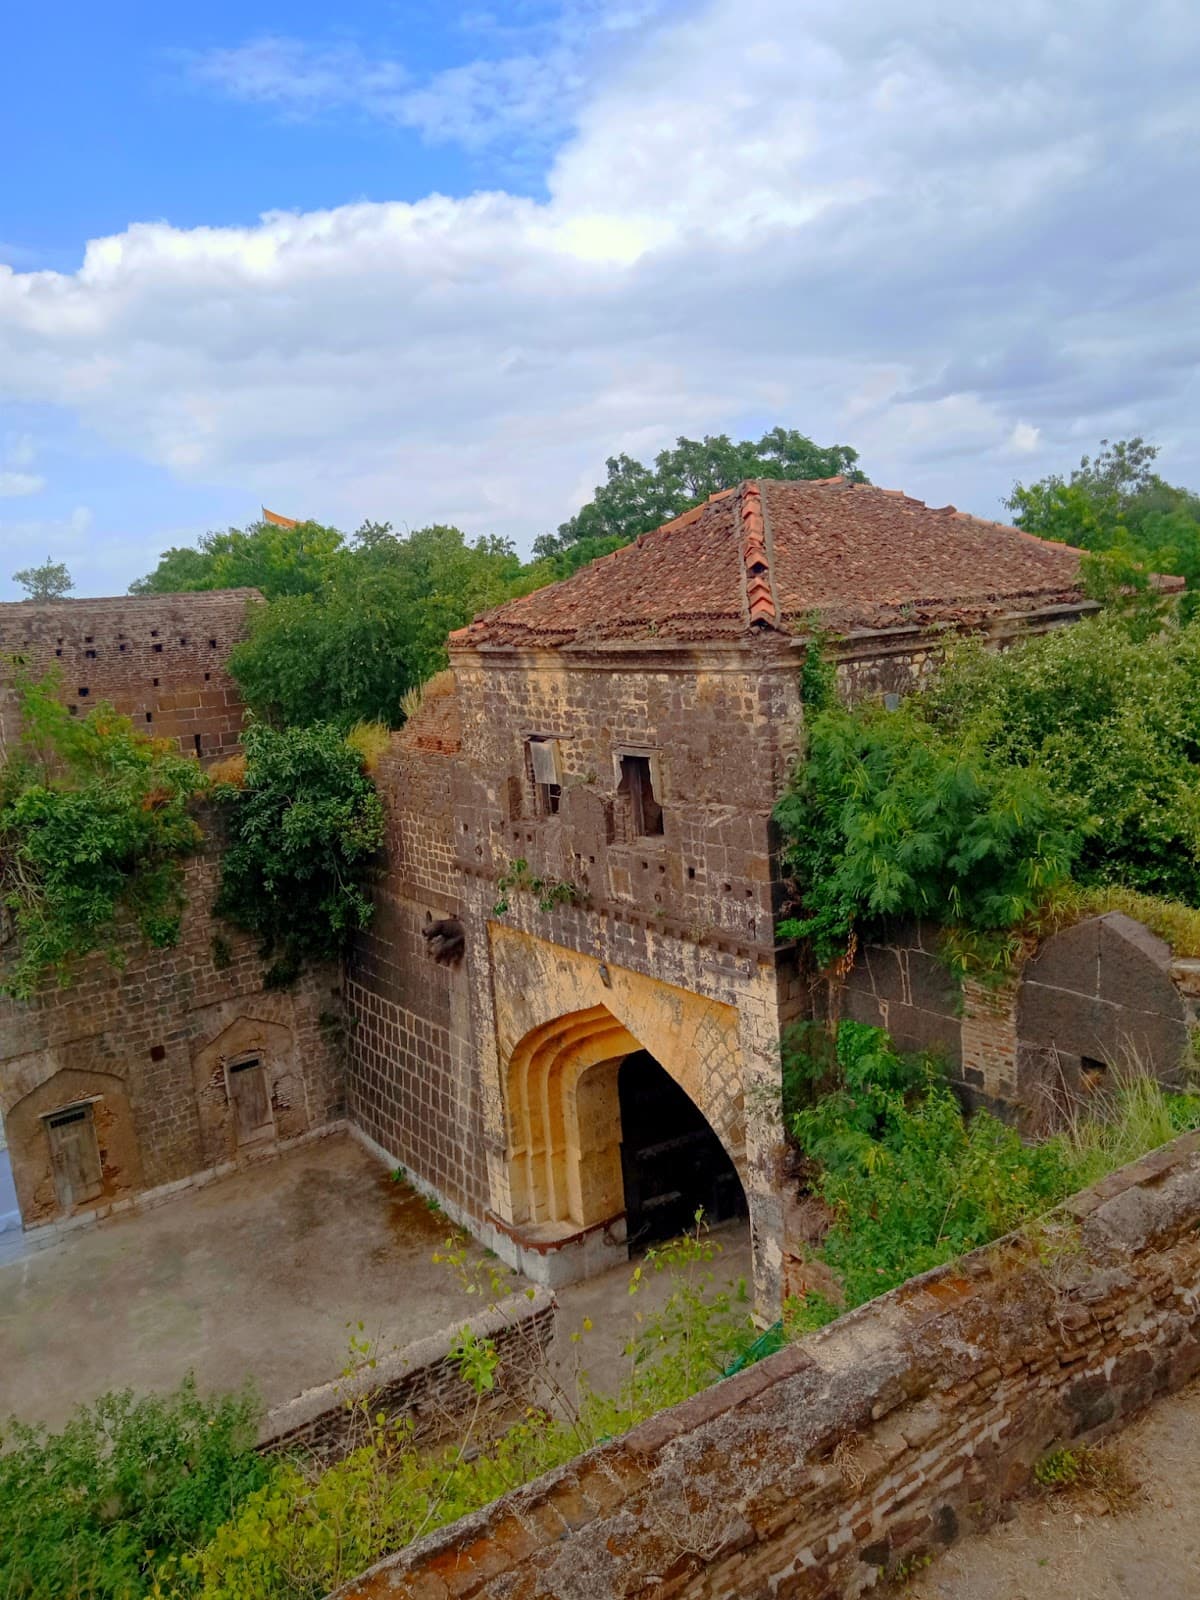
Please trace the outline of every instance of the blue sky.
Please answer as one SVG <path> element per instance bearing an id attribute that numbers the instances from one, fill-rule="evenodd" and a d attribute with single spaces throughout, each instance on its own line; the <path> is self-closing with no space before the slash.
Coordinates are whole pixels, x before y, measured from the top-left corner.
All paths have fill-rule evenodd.
<path id="1" fill-rule="evenodd" d="M 0 508 L 0 596 L 12 570 L 50 555 L 69 562 L 80 593 L 120 593 L 168 545 L 254 516 L 260 503 L 352 527 L 366 515 L 413 527 L 437 518 L 528 543 L 584 499 L 615 449 L 648 455 L 681 432 L 752 431 L 778 422 L 858 447 L 875 480 L 992 516 L 1012 479 L 1068 466 L 1102 437 L 1140 431 L 1161 442 L 1166 475 L 1199 483 L 1197 290 L 1200 15 L 1181 0 L 976 3 L 864 0 L 850 13 L 828 0 L 531 0 L 488 6 L 365 4 L 185 4 L 9 8 L 0 76 Z"/>

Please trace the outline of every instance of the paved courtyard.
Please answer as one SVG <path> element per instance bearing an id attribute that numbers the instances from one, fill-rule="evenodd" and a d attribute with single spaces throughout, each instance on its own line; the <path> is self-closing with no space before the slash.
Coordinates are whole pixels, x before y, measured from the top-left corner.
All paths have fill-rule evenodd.
<path id="1" fill-rule="evenodd" d="M 478 1306 L 465 1298 L 449 1270 L 430 1259 L 451 1229 L 412 1189 L 397 1183 L 350 1135 L 336 1134 L 138 1213 L 110 1219 L 0 1264 L 0 1415 L 60 1424 L 76 1404 L 113 1388 L 168 1390 L 191 1368 L 203 1388 L 234 1388 L 251 1376 L 269 1406 L 337 1376 L 346 1364 L 351 1325 L 360 1321 L 385 1349 L 401 1346 L 469 1316 Z"/>

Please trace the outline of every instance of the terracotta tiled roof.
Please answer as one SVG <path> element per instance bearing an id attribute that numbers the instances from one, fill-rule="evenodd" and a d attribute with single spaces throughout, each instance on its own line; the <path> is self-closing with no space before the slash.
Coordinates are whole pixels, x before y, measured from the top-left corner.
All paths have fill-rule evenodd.
<path id="1" fill-rule="evenodd" d="M 570 577 L 488 613 L 451 637 L 455 644 L 489 643 L 551 647 L 576 642 L 652 638 L 686 641 L 746 635 L 775 627 L 791 633 L 811 618 L 840 632 L 915 623 L 979 621 L 989 616 L 1081 601 L 1078 550 L 945 507 L 935 509 L 898 492 L 838 479 L 744 482 Z"/>

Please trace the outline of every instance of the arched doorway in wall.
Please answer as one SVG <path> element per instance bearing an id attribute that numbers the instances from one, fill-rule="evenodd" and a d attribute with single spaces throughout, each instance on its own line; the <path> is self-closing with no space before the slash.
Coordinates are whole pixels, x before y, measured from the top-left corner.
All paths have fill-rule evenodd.
<path id="1" fill-rule="evenodd" d="M 710 1221 L 723 1221 L 747 1212 L 746 1196 L 733 1157 L 690 1095 L 604 1006 L 563 1016 L 530 1032 L 511 1053 L 507 1077 L 508 1151 L 507 1208 L 499 1214 L 527 1240 L 545 1246 L 623 1219 L 632 1250 L 686 1230 L 700 1206 Z"/>
<path id="2" fill-rule="evenodd" d="M 692 1226 L 698 1209 L 710 1225 L 748 1214 L 745 1194 L 734 1164 L 702 1112 L 648 1051 L 639 1050 L 620 1061 L 617 1074 L 621 1133 L 621 1160 L 628 1243 L 631 1255 L 658 1241 L 675 1237 Z"/>

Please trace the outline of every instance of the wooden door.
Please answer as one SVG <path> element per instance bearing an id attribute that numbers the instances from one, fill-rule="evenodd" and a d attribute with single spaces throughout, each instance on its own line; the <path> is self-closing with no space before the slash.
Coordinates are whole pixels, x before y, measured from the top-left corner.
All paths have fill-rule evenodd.
<path id="1" fill-rule="evenodd" d="M 69 1211 L 100 1195 L 102 1188 L 101 1162 L 91 1103 L 67 1108 L 46 1118 L 53 1173 L 58 1201 L 63 1210 Z"/>
<path id="2" fill-rule="evenodd" d="M 234 1113 L 236 1143 L 240 1146 L 269 1136 L 274 1128 L 264 1066 L 259 1058 L 249 1058 L 229 1065 L 228 1070 L 229 1097 Z"/>

